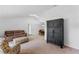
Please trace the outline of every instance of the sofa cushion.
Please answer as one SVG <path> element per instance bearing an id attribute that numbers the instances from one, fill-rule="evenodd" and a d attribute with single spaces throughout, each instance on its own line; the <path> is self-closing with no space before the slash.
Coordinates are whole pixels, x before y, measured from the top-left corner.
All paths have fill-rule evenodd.
<path id="1" fill-rule="evenodd" d="M 14 38 L 13 40 L 15 44 L 21 44 L 29 41 L 30 40 L 26 37 L 17 37 L 19 38 Z"/>
<path id="2" fill-rule="evenodd" d="M 27 36 L 27 33 L 24 32 L 24 30 L 18 30 L 14 31 L 14 38 L 21 37 Z"/>
<path id="3" fill-rule="evenodd" d="M 14 32 L 12 31 L 5 31 L 5 34 L 3 34 L 7 36 L 5 37 L 9 37 L 14 35 Z"/>
<path id="4" fill-rule="evenodd" d="M 8 42 L 13 41 L 13 36 L 10 36 L 5 38 Z"/>

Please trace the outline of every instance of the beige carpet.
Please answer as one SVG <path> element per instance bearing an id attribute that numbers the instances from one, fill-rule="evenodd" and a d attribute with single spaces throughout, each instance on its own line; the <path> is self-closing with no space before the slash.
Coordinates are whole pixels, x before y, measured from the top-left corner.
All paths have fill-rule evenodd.
<path id="1" fill-rule="evenodd" d="M 47 43 L 46 42 L 44 39 L 45 38 L 40 36 L 38 37 L 37 35 L 37 37 L 27 43 L 25 43 L 21 45 L 21 49 L 20 53 L 25 54 L 78 54 L 79 52 L 79 50 L 73 49 L 68 47 L 64 47 L 62 50 L 59 46 L 53 44 Z"/>

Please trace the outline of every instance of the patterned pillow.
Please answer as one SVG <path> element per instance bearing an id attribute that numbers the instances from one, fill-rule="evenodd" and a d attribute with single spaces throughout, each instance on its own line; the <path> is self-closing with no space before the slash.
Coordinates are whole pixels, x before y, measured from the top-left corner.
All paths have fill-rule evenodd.
<path id="1" fill-rule="evenodd" d="M 6 53 L 12 54 L 15 53 L 19 53 L 20 51 L 20 45 L 19 44 L 12 48 L 10 48 L 7 40 L 5 40 L 1 43 L 3 44 L 1 46 L 3 47 L 1 47 L 5 54 Z"/>

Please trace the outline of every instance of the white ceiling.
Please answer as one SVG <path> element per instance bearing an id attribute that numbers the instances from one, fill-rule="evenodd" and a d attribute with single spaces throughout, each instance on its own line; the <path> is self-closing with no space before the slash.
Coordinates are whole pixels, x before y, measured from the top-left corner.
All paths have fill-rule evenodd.
<path id="1" fill-rule="evenodd" d="M 12 18 L 17 17 L 26 17 L 32 14 L 40 15 L 50 9 L 56 6 L 54 5 L 0 5 L 0 18 L 10 18 L 14 17 Z"/>

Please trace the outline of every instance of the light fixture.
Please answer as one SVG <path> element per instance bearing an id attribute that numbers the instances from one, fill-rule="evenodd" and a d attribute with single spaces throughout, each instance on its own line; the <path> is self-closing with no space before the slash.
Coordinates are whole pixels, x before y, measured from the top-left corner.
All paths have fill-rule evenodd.
<path id="1" fill-rule="evenodd" d="M 41 17 L 35 14 L 30 14 L 29 16 L 37 18 L 37 20 L 41 22 L 45 22 L 44 18 Z"/>

